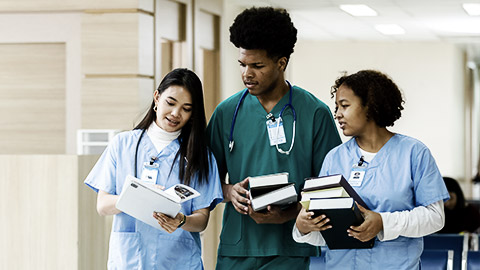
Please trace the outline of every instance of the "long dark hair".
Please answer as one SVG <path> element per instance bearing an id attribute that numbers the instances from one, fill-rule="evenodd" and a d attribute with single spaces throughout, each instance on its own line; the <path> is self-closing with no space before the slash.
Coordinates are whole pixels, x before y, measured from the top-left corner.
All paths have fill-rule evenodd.
<path id="1" fill-rule="evenodd" d="M 192 113 L 189 120 L 182 129 L 179 138 L 180 148 L 176 155 L 170 171 L 171 172 L 177 159 L 179 159 L 179 178 L 182 183 L 189 185 L 192 177 L 198 172 L 198 177 L 199 183 L 208 183 L 209 167 L 209 154 L 206 141 L 206 120 L 204 108 L 203 91 L 201 81 L 194 72 L 184 68 L 177 68 L 168 73 L 162 80 L 157 90 L 159 95 L 171 86 L 179 86 L 183 87 L 191 94 L 192 100 Z M 151 105 L 145 116 L 141 121 L 134 129 L 141 129 L 146 130 L 156 119 L 156 114 L 154 110 L 155 104 L 154 99 Z"/>

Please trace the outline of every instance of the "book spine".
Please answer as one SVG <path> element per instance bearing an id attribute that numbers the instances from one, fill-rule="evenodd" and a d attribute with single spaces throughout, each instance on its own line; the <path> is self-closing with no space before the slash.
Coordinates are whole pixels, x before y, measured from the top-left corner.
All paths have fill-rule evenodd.
<path id="1" fill-rule="evenodd" d="M 343 187 L 349 195 L 351 197 L 357 202 L 365 208 L 369 210 L 368 206 L 366 204 L 353 188 L 346 180 L 342 175 L 342 177 L 340 181 L 340 185 L 343 186 Z"/>
<path id="2" fill-rule="evenodd" d="M 352 207 L 353 213 L 355 217 L 355 223 L 352 225 L 357 226 L 363 223 L 364 219 L 359 208 L 358 207 L 354 202 Z"/>

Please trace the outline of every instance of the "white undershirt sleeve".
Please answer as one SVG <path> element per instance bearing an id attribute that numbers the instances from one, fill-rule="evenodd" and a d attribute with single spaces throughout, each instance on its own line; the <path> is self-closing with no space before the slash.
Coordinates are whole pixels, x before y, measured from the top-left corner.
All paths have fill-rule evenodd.
<path id="1" fill-rule="evenodd" d="M 444 204 L 442 200 L 426 206 L 418 206 L 411 210 L 392 212 L 388 212 L 378 213 L 381 215 L 383 223 L 383 229 L 377 236 L 380 241 L 386 241 L 395 239 L 400 236 L 409 237 L 421 237 L 435 232 L 443 228 L 445 220 L 444 209 Z"/>
<path id="2" fill-rule="evenodd" d="M 383 229 L 377 236 L 380 241 L 394 240 L 400 236 L 409 237 L 421 237 L 435 232 L 443 228 L 445 220 L 444 209 L 444 204 L 442 200 L 426 206 L 420 206 L 410 210 L 394 212 L 388 212 L 378 213 L 381 215 L 383 223 Z M 302 243 L 306 243 L 317 246 L 324 246 L 327 244 L 318 230 L 307 234 L 302 234 L 294 224 L 292 233 L 293 239 L 297 242 Z"/>
<path id="3" fill-rule="evenodd" d="M 302 234 L 294 224 L 292 234 L 294 240 L 299 243 L 306 243 L 317 246 L 324 246 L 327 244 L 326 243 L 321 234 L 319 231 L 314 231 L 307 234 Z"/>

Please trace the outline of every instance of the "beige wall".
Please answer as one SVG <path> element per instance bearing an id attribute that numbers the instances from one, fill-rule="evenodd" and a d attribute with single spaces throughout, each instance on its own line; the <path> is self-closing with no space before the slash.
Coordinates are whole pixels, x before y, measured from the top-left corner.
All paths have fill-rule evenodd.
<path id="1" fill-rule="evenodd" d="M 39 43 L 9 44 L 0 44 L 0 123 L 0 153 L 19 153 L 17 154 L 36 152 L 55 154 L 65 153 L 65 122 L 66 113 L 65 102 L 65 43 Z"/>
<path id="2" fill-rule="evenodd" d="M 14 152 L 24 146 L 17 142 L 10 142 L 10 148 L 3 148 L 2 153 L 65 153 L 74 154 L 76 147 L 76 129 L 107 128 L 104 123 L 108 123 L 108 128 L 123 129 L 131 129 L 134 122 L 146 107 L 153 92 L 154 59 L 153 26 L 153 14 L 137 9 L 129 9 L 91 10 L 60 12 L 55 11 L 40 13 L 21 12 L 9 14 L 0 14 L 0 24 L 7 27 L 0 28 L 0 45 L 20 48 L 28 45 L 57 43 L 64 44 L 64 49 L 55 53 L 54 57 L 42 53 L 29 58 L 27 54 L 9 54 L 8 65 L 2 65 L 4 71 L 15 72 L 17 78 L 12 85 L 8 81 L 11 76 L 0 76 L 0 84 L 6 93 L 15 89 L 30 89 L 43 96 L 35 100 L 31 99 L 31 92 L 17 91 L 17 109 L 25 108 L 22 112 L 30 121 L 38 117 L 49 123 L 45 128 L 57 131 L 56 138 L 41 132 L 37 135 L 56 143 L 42 143 L 42 147 L 28 147 L 28 151 Z M 40 80 L 28 75 L 35 75 L 26 68 L 27 61 L 30 68 L 37 67 L 36 73 L 53 74 L 60 80 L 50 88 L 55 87 L 56 91 L 49 90 L 48 95 L 34 89 L 35 84 L 53 78 L 52 76 L 41 76 Z M 9 132 L 15 134 L 23 134 L 27 122 L 23 121 L 24 125 L 8 125 Z M 14 99 L 6 96 L 1 101 L 14 104 L 8 101 Z M 5 113 L 0 117 L 13 122 Z M 129 103 L 123 109 L 118 105 Z M 41 101 L 47 108 L 37 105 Z M 52 107 L 63 111 L 52 111 Z M 18 79 L 20 75 L 24 75 L 24 79 Z M 57 60 L 62 66 L 52 61 Z M 127 83 L 116 83 L 122 80 Z"/>
<path id="3" fill-rule="evenodd" d="M 238 50 L 230 41 L 230 37 L 229 28 L 238 14 L 243 11 L 243 8 L 235 5 L 230 1 L 225 0 L 224 5 L 223 14 L 221 22 L 221 33 L 220 37 L 221 57 L 220 55 L 222 72 L 221 87 L 221 100 L 223 100 L 235 93 L 245 88 L 242 82 L 240 74 L 240 70 L 238 62 L 238 57 L 239 55 Z"/>
<path id="4" fill-rule="evenodd" d="M 16 44 L 20 48 L 25 46 L 41 44 L 45 45 L 54 43 L 64 44 L 65 48 L 62 55 L 55 56 L 52 60 L 63 58 L 63 70 L 52 70 L 52 62 L 45 60 L 45 56 L 39 55 L 28 59 L 29 64 L 47 70 L 41 71 L 34 71 L 44 73 L 55 72 L 58 79 L 63 80 L 63 86 L 57 90 L 60 96 L 64 97 L 64 119 L 62 123 L 55 123 L 55 125 L 64 125 L 64 134 L 57 134 L 56 138 L 63 141 L 62 152 L 55 152 L 59 148 L 55 146 L 48 150 L 48 144 L 40 148 L 31 148 L 28 153 L 75 153 L 76 132 L 80 124 L 80 116 L 81 68 L 81 42 L 80 38 L 81 20 L 81 14 L 77 12 L 47 13 L 24 13 L 20 12 L 10 14 L 4 13 L 0 14 L 0 38 L 0 45 Z M 25 62 L 21 55 L 10 55 L 11 62 L 7 65 L 3 66 L 7 71 L 20 70 L 15 76 L 24 76 L 24 78 L 16 80 L 10 86 L 8 82 L 9 78 L 0 76 L 0 84 L 4 87 L 29 89 L 34 92 L 36 80 L 27 73 L 28 69 L 24 66 Z M 32 109 L 36 107 L 35 103 L 31 103 L 28 95 L 21 95 L 17 101 L 24 103 L 23 107 Z M 46 114 L 45 120 L 50 122 L 59 120 L 59 116 L 52 114 Z M 34 119 L 38 110 L 24 112 L 30 120 Z M 23 127 L 9 125 L 11 132 L 20 133 Z M 49 98 L 55 98 L 50 95 L 42 97 L 45 101 Z M 18 142 L 12 143 L 11 147 L 19 147 Z M 16 153 L 6 149 L 1 153 Z M 42 75 L 40 82 L 49 79 Z M 10 117 L 3 113 L 0 118 Z M 8 102 L 8 98 L 2 99 L 4 102 Z"/>
<path id="5" fill-rule="evenodd" d="M 104 269 L 106 265 L 106 244 L 108 240 L 109 231 L 106 226 L 110 221 L 97 215 L 95 208 L 95 194 L 88 189 L 82 182 L 98 157 L 94 156 L 54 155 L 0 155 L 0 206 L 0 216 L 2 221 L 0 224 L 0 269 L 13 269 L 24 270 L 37 269 L 41 270 L 62 269 Z"/>

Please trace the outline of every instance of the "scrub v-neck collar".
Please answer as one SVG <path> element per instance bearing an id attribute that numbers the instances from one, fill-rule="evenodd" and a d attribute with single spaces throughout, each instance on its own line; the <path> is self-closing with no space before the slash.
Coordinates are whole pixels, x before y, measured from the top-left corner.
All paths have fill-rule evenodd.
<path id="1" fill-rule="evenodd" d="M 397 134 L 395 133 L 380 149 L 376 154 L 375 156 L 368 165 L 369 168 L 371 168 L 379 166 L 383 160 L 385 160 L 388 155 L 388 149 L 392 143 L 396 140 Z M 355 138 L 356 137 L 352 138 L 354 145 L 354 150 L 358 160 L 359 160 L 362 155 L 360 151 L 360 148 Z"/>
<path id="2" fill-rule="evenodd" d="M 269 113 L 271 113 L 277 118 L 283 106 L 288 103 L 289 99 L 289 95 L 290 91 L 293 91 L 293 86 L 292 85 L 292 89 L 287 91 L 284 95 L 277 103 L 270 112 L 267 112 L 256 96 L 254 96 L 249 93 L 246 98 L 253 105 L 255 113 L 262 115 L 266 117 Z M 293 92 L 292 93 L 292 104 L 293 102 Z"/>

